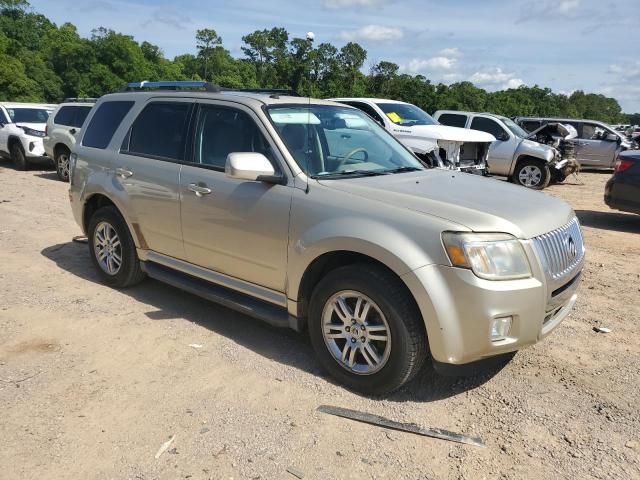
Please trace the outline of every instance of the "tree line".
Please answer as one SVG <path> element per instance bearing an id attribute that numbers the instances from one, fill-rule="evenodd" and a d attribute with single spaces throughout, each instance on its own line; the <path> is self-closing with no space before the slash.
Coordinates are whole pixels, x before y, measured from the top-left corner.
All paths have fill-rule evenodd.
<path id="1" fill-rule="evenodd" d="M 586 118 L 612 123 L 622 122 L 639 123 L 640 114 L 624 115 L 616 99 L 599 94 L 577 91 L 569 95 L 555 93 L 549 88 L 524 86 L 490 93 L 466 81 L 448 85 L 432 82 L 424 76 L 401 73 L 399 66 L 391 61 L 381 61 L 372 66 L 367 74 L 362 72 L 368 52 L 356 42 L 350 42 L 340 48 L 328 43 L 315 44 L 306 38 L 291 37 L 284 28 L 257 30 L 242 37 L 243 58 L 234 58 L 224 46 L 222 38 L 212 29 L 198 30 L 195 39 L 197 54 L 186 53 L 168 60 L 159 47 L 145 41 L 138 43 L 131 37 L 103 27 L 93 30 L 90 38 L 82 38 L 72 23 L 57 26 L 43 15 L 33 11 L 26 0 L 0 0 L 0 100 L 46 102 L 59 102 L 68 97 L 96 97 L 121 89 L 127 82 L 143 80 L 175 80 L 198 79 L 210 81 L 222 87 L 245 88 L 283 88 L 314 97 L 363 96 L 390 98 L 414 103 L 429 113 L 442 109 L 488 111 L 509 116 L 523 115 Z"/>

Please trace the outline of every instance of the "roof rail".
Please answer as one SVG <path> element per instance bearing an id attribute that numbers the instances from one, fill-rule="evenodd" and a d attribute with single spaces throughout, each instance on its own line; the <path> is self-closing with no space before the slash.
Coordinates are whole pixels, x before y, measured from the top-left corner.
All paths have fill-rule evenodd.
<path id="1" fill-rule="evenodd" d="M 89 103 L 95 103 L 97 100 L 97 98 L 87 97 L 68 97 L 70 98 L 65 98 L 62 103 L 72 103 L 76 102 Z"/>
<path id="2" fill-rule="evenodd" d="M 198 81 L 142 81 L 138 82 L 132 82 L 128 83 L 124 91 L 141 91 L 147 89 L 174 90 L 197 89 L 202 89 L 208 92 L 220 92 L 220 88 L 210 82 Z"/>
<path id="3" fill-rule="evenodd" d="M 221 91 L 239 92 L 254 93 L 259 93 L 279 95 L 292 96 L 300 96 L 293 90 L 289 89 L 267 88 L 234 88 L 220 87 Z"/>

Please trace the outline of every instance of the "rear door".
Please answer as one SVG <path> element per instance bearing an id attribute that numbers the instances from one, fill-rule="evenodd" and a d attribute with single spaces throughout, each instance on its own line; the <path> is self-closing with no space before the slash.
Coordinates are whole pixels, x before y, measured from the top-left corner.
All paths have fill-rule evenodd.
<path id="1" fill-rule="evenodd" d="M 578 162 L 583 166 L 588 166 L 604 168 L 612 168 L 618 146 L 618 142 L 609 140 L 606 137 L 609 132 L 601 125 L 594 123 L 586 122 L 582 122 L 582 127 L 577 145 L 577 151 L 576 153 Z"/>
<path id="2" fill-rule="evenodd" d="M 166 100 L 158 98 L 151 98 L 140 111 L 125 136 L 119 153 L 115 155 L 112 166 L 114 189 L 119 190 L 131 226 L 139 240 L 140 247 L 174 257 L 185 258 L 180 225 L 179 176 L 181 164 L 185 157 L 187 132 L 194 103 L 187 99 L 176 99 Z"/>
<path id="3" fill-rule="evenodd" d="M 199 104 L 194 131 L 193 152 L 190 163 L 183 165 L 180 177 L 181 219 L 186 259 L 191 263 L 227 276 L 227 282 L 237 288 L 237 279 L 278 292 L 285 292 L 289 219 L 293 186 L 279 185 L 228 178 L 225 173 L 226 157 L 233 152 L 258 152 L 270 159 L 276 172 L 283 172 L 284 163 L 261 122 L 249 108 L 233 103 L 210 101 Z M 272 299 L 260 289 L 251 289 L 252 294 Z"/>

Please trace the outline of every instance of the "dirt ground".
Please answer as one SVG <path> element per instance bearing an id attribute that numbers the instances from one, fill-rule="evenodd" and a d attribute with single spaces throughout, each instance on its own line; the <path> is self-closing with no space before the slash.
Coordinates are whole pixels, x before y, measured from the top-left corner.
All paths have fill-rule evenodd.
<path id="1" fill-rule="evenodd" d="M 603 203 L 603 187 L 610 174 L 587 173 L 547 191 L 570 202 L 582 221 L 588 250 L 586 269 L 578 303 L 572 315 L 545 341 L 517 354 L 510 363 L 479 376 L 461 379 L 437 377 L 429 366 L 406 388 L 384 399 L 360 397 L 335 384 L 320 370 L 306 335 L 278 330 L 150 279 L 135 288 L 119 292 L 98 283 L 85 245 L 71 241 L 79 232 L 68 206 L 67 187 L 50 171 L 17 172 L 0 162 L 0 479 L 296 479 L 287 469 L 304 474 L 304 479 L 516 479 L 623 479 L 640 478 L 640 216 L 612 212 Z M 481 437 L 488 446 L 484 449 L 382 429 L 316 412 L 322 403 L 367 411 L 394 419 Z M 168 449 L 156 459 L 160 446 L 174 437 Z M 594 326 L 610 327 L 610 334 L 594 333 Z"/>

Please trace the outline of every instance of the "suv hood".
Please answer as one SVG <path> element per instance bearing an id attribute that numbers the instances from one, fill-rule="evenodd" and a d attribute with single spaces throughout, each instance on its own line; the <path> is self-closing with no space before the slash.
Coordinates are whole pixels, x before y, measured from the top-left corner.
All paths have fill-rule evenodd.
<path id="1" fill-rule="evenodd" d="M 323 186 L 383 203 L 437 217 L 460 224 L 470 230 L 478 232 L 502 232 L 511 234 L 522 239 L 527 239 L 543 234 L 567 224 L 574 216 L 573 210 L 567 203 L 543 193 L 534 191 L 499 180 L 484 178 L 468 174 L 434 169 L 425 171 L 349 179 L 327 180 L 318 180 Z"/>
<path id="2" fill-rule="evenodd" d="M 419 125 L 410 127 L 393 126 L 392 131 L 396 137 L 418 138 L 422 138 L 426 140 L 440 140 L 460 142 L 479 142 L 488 143 L 496 141 L 496 138 L 491 134 L 475 130 L 441 125 Z"/>

